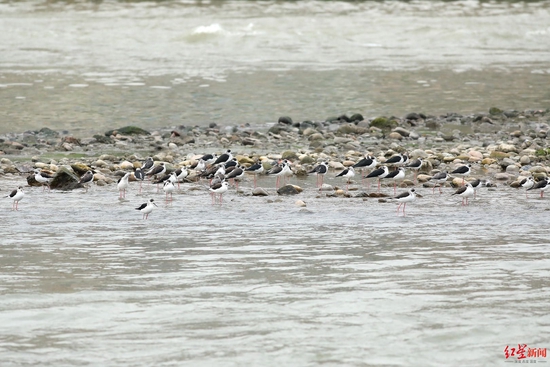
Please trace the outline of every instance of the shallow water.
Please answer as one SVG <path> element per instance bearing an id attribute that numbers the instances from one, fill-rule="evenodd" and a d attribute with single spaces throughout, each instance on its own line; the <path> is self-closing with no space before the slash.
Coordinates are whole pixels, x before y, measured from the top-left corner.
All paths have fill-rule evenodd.
<path id="1" fill-rule="evenodd" d="M 422 112 L 430 114 L 487 112 L 490 106 L 512 109 L 547 108 L 550 101 L 548 85 L 550 70 L 550 4 L 545 1 L 516 2 L 512 1 L 386 1 L 346 2 L 324 1 L 276 2 L 234 1 L 190 2 L 23 2 L 0 2 L 0 100 L 8 118 L 0 125 L 0 133 L 48 127 L 69 130 L 72 134 L 100 132 L 131 123 L 149 129 L 173 125 L 206 125 L 212 122 L 227 124 L 263 124 L 276 121 L 282 114 L 297 120 L 320 120 L 343 114 L 361 113 L 366 117 Z"/>
<path id="2" fill-rule="evenodd" d="M 146 185 L 143 195 L 137 195 L 137 184 L 133 184 L 126 200 L 119 200 L 115 187 L 94 187 L 88 192 L 43 192 L 41 188 L 29 188 L 18 212 L 9 212 L 9 201 L 4 200 L 0 254 L 0 337 L 0 352 L 5 366 L 26 365 L 61 366 L 94 364 L 147 366 L 154 365 L 334 365 L 441 366 L 450 362 L 484 366 L 505 364 L 504 347 L 522 343 L 545 348 L 550 330 L 548 312 L 550 263 L 546 255 L 550 248 L 546 227 L 547 199 L 539 199 L 536 192 L 526 199 L 523 191 L 504 187 L 480 189 L 478 198 L 465 208 L 447 187 L 441 195 L 427 187 L 417 189 L 424 196 L 406 207 L 407 216 L 397 215 L 395 203 L 379 203 L 378 199 L 332 198 L 317 194 L 312 179 L 295 181 L 307 189 L 297 197 L 308 203 L 306 209 L 294 206 L 295 197 L 254 197 L 238 195 L 231 188 L 222 206 L 211 206 L 207 190 L 190 190 L 186 184 L 169 205 L 153 186 Z M 151 196 L 160 204 L 145 222 L 134 208 Z M 264 177 L 259 183 L 274 194 L 274 181 Z M 2 187 L 15 185 L 17 181 L 2 179 Z M 339 184 L 338 180 L 327 178 L 328 183 Z M 242 185 L 247 193 L 251 182 Z M 382 188 L 390 195 L 392 188 Z"/>

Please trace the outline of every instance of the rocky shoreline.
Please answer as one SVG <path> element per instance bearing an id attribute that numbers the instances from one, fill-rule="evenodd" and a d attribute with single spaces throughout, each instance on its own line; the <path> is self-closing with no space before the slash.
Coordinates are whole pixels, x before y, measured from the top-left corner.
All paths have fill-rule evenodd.
<path id="1" fill-rule="evenodd" d="M 82 174 L 93 167 L 95 174 L 94 181 L 100 186 L 113 184 L 126 172 L 141 166 L 146 157 L 151 156 L 157 162 L 166 162 L 167 173 L 183 166 L 189 166 L 206 153 L 221 153 L 230 148 L 241 164 L 246 167 L 260 160 L 267 170 L 276 160 L 285 159 L 291 161 L 294 174 L 304 175 L 319 162 L 326 161 L 334 174 L 354 164 L 368 153 L 374 155 L 380 163 L 398 153 L 407 152 L 411 159 L 422 158 L 423 162 L 417 181 L 429 187 L 428 179 L 436 172 L 453 169 L 465 163 L 472 163 L 473 176 L 500 184 L 516 186 L 523 177 L 532 176 L 537 180 L 548 176 L 550 151 L 549 138 L 550 110 L 530 110 L 520 111 L 491 108 L 487 113 L 466 115 L 452 114 L 433 116 L 420 113 L 410 113 L 402 117 L 387 117 L 365 118 L 361 115 L 331 117 L 323 121 L 309 121 L 295 122 L 289 117 L 280 117 L 277 123 L 265 128 L 254 128 L 250 126 L 173 126 L 150 132 L 134 126 L 123 127 L 86 138 L 76 138 L 66 131 L 54 131 L 48 128 L 16 134 L 0 135 L 0 176 L 28 174 L 27 183 L 37 185 L 30 173 L 37 168 L 55 175 L 65 174 L 70 178 L 51 188 L 65 190 L 81 187 L 75 183 Z M 402 181 L 401 186 L 413 185 L 412 179 Z M 192 181 L 197 178 L 192 174 L 187 179 Z M 357 174 L 355 184 L 360 180 Z"/>

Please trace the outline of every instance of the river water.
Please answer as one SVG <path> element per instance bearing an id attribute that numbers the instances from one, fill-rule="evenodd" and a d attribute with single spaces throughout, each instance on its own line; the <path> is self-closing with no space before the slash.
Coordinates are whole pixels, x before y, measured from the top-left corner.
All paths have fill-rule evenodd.
<path id="1" fill-rule="evenodd" d="M 206 125 L 212 122 L 227 124 L 262 124 L 275 121 L 283 114 L 297 120 L 323 120 L 331 116 L 360 113 L 367 117 L 422 112 L 430 114 L 486 112 L 492 106 L 508 109 L 548 108 L 550 100 L 550 3 L 546 1 L 513 2 L 477 1 L 385 1 L 347 2 L 325 1 L 276 2 L 245 1 L 80 2 L 25 1 L 0 3 L 0 101 L 7 117 L 0 126 L 0 133 L 47 127 L 68 130 L 75 135 L 101 132 L 130 123 L 150 129 L 171 125 Z"/>
<path id="2" fill-rule="evenodd" d="M 464 208 L 449 188 L 433 194 L 431 188 L 418 188 L 423 197 L 408 205 L 405 216 L 396 214 L 396 203 L 379 203 L 378 199 L 334 198 L 316 194 L 313 179 L 294 181 L 306 189 L 299 197 L 308 204 L 305 208 L 295 207 L 295 198 L 270 196 L 266 198 L 238 195 L 230 189 L 222 206 L 212 206 L 206 190 L 190 190 L 186 184 L 170 204 L 147 183 L 141 196 L 133 184 L 126 200 L 119 200 L 116 188 L 94 187 L 88 192 L 43 192 L 41 188 L 29 188 L 18 212 L 9 212 L 6 198 L 0 227 L 3 237 L 0 252 L 0 351 L 3 366 L 72 366 L 76 365 L 147 366 L 283 365 L 432 366 L 463 364 L 479 366 L 505 366 L 504 347 L 526 343 L 530 347 L 547 347 L 550 324 L 547 309 L 550 295 L 547 226 L 547 200 L 508 187 L 482 188 L 477 198 Z M 159 205 L 145 222 L 134 208 L 152 196 Z M 262 177 L 260 184 L 274 194 L 274 180 Z M 15 186 L 18 179 L 3 179 L 3 186 Z M 249 193 L 252 181 L 240 185 Z M 326 182 L 339 185 L 340 181 L 327 177 Z"/>
<path id="3" fill-rule="evenodd" d="M 119 200 L 115 187 L 94 187 L 88 192 L 48 192 L 28 187 L 19 212 L 9 212 L 11 202 L 3 197 L 0 218 L 0 366 L 436 366 L 449 365 L 504 366 L 506 347 L 550 348 L 548 201 L 505 186 L 482 190 L 467 208 L 447 189 L 441 196 L 428 188 L 418 188 L 423 197 L 407 206 L 407 216 L 396 215 L 396 204 L 371 199 L 326 197 L 314 191 L 314 178 L 294 182 L 306 189 L 299 197 L 307 203 L 306 209 L 294 206 L 295 198 L 274 196 L 273 181 L 262 177 L 260 185 L 269 189 L 271 197 L 260 198 L 227 193 L 223 206 L 212 206 L 206 190 L 190 190 L 187 184 L 170 205 L 149 185 L 141 196 L 133 185 L 126 200 Z M 266 123 L 288 114 L 296 120 L 359 112 L 363 115 L 486 111 L 492 105 L 508 108 L 547 108 L 549 99 L 548 78 L 550 71 L 550 3 L 544 2 L 411 1 L 361 2 L 0 2 L 0 96 L 4 112 L 0 133 L 47 127 L 82 135 L 131 123 L 150 129 L 168 125 Z M 160 204 L 145 222 L 134 208 L 152 196 Z M 0 177 L 1 194 L 25 182 L 25 177 Z M 342 184 L 329 176 L 327 183 Z"/>

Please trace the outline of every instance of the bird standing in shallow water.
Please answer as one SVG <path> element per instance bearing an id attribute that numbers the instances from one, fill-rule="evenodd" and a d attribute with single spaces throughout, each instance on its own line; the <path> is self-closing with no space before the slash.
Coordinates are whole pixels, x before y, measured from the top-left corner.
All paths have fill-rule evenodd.
<path id="1" fill-rule="evenodd" d="M 252 173 L 254 174 L 254 188 L 258 187 L 257 186 L 257 175 L 258 175 L 264 172 L 264 168 L 261 161 L 259 161 L 257 162 L 245 170 L 245 172 Z"/>
<path id="2" fill-rule="evenodd" d="M 93 182 L 94 176 L 93 172 L 90 170 L 88 170 L 80 179 L 78 183 L 81 185 L 83 185 L 85 188 L 85 192 L 89 191 L 88 190 L 88 184 L 92 182 Z"/>
<path id="3" fill-rule="evenodd" d="M 408 163 L 409 159 L 407 154 L 398 154 L 391 157 L 383 163 L 389 165 L 391 165 L 395 167 L 400 167 Z"/>
<path id="4" fill-rule="evenodd" d="M 46 173 L 42 172 L 38 169 L 34 171 L 34 177 L 37 182 L 41 184 L 42 184 L 44 191 L 46 186 L 50 189 L 50 183 L 53 179 L 53 177 Z"/>
<path id="5" fill-rule="evenodd" d="M 221 154 L 214 162 L 213 164 L 215 165 L 220 164 L 224 164 L 233 159 L 233 154 L 232 156 L 231 150 L 227 150 L 226 153 Z"/>
<path id="6" fill-rule="evenodd" d="M 140 168 L 136 168 L 134 175 L 135 179 L 139 181 L 139 191 L 140 195 L 142 191 L 142 183 L 145 177 L 144 174 L 143 170 Z"/>
<path id="7" fill-rule="evenodd" d="M 204 167 L 201 169 L 199 169 L 199 171 L 201 170 L 214 163 L 217 159 L 218 158 L 216 154 L 205 154 L 198 160 L 201 161 L 204 163 Z"/>
<path id="8" fill-rule="evenodd" d="M 25 195 L 21 186 L 11 192 L 6 198 L 9 197 L 12 201 L 13 199 L 12 210 L 18 211 L 18 203 L 24 196 Z"/>
<path id="9" fill-rule="evenodd" d="M 363 177 L 367 179 L 372 178 L 377 178 L 378 180 L 378 191 L 380 194 L 380 180 L 386 177 L 389 173 L 388 167 L 386 166 L 382 166 L 371 172 L 365 177 Z"/>
<path id="10" fill-rule="evenodd" d="M 479 179 L 477 179 L 471 182 L 470 183 L 474 191 L 474 193 L 473 198 L 476 199 L 477 191 L 482 185 L 482 181 Z"/>
<path id="11" fill-rule="evenodd" d="M 465 183 L 465 177 L 469 175 L 471 172 L 471 164 L 467 164 L 458 168 L 451 172 L 451 176 L 452 174 L 462 176 L 463 179 L 462 182 L 463 187 Z"/>
<path id="12" fill-rule="evenodd" d="M 148 172 L 153 166 L 154 165 L 154 161 L 152 157 L 148 157 L 141 167 L 140 169 L 144 172 Z"/>
<path id="13" fill-rule="evenodd" d="M 156 180 L 156 177 L 158 175 L 163 175 L 166 171 L 165 163 L 163 162 L 160 163 L 160 164 L 150 169 L 145 175 L 149 177 L 154 176 Z M 159 190 L 159 184 L 157 184 L 157 193 Z"/>
<path id="14" fill-rule="evenodd" d="M 416 191 L 413 187 L 406 192 L 404 192 L 394 197 L 394 199 L 398 201 L 399 203 L 397 210 L 397 215 L 399 215 L 399 211 L 402 204 L 403 206 L 403 211 L 402 209 L 403 216 L 405 216 L 405 212 L 406 204 L 415 200 L 416 198 Z"/>
<path id="15" fill-rule="evenodd" d="M 470 183 L 466 183 L 466 185 L 461 187 L 454 193 L 450 196 L 458 195 L 462 197 L 462 205 L 468 205 L 468 198 L 473 196 L 475 191 Z"/>
<path id="16" fill-rule="evenodd" d="M 163 191 L 165 192 L 166 196 L 165 201 L 166 199 L 166 202 L 172 201 L 173 199 L 172 195 L 175 190 L 175 186 L 173 182 L 170 180 L 166 180 L 163 185 Z M 168 195 L 170 195 L 170 198 L 168 198 Z"/>
<path id="17" fill-rule="evenodd" d="M 359 168 L 361 172 L 361 176 L 363 181 L 365 181 L 367 177 L 363 175 L 365 170 L 374 169 L 377 165 L 378 163 L 375 157 L 367 154 L 365 157 L 351 167 L 355 168 L 353 169 Z"/>
<path id="18" fill-rule="evenodd" d="M 346 179 L 346 191 L 349 191 L 349 185 L 350 179 L 354 177 L 355 175 L 355 171 L 353 167 L 348 167 L 338 174 L 336 177 L 342 177 Z"/>
<path id="19" fill-rule="evenodd" d="M 317 176 L 317 188 L 321 189 L 324 180 L 324 176 L 328 171 L 328 165 L 326 162 L 322 162 L 322 163 L 316 166 L 310 171 L 307 173 L 315 173 Z"/>
<path id="20" fill-rule="evenodd" d="M 435 181 L 432 192 L 434 193 L 436 187 L 440 187 L 439 188 L 440 195 L 442 192 L 442 188 L 441 190 L 442 184 L 443 184 L 448 180 L 449 176 L 447 172 L 443 171 L 435 174 L 428 180 Z"/>
<path id="21" fill-rule="evenodd" d="M 421 159 L 419 158 L 414 160 L 405 166 L 405 167 L 413 170 L 414 172 L 414 183 L 416 186 L 417 182 L 417 178 L 418 172 L 422 166 L 423 163 Z"/>
<path id="22" fill-rule="evenodd" d="M 396 195 L 396 187 L 397 181 L 402 181 L 405 177 L 405 171 L 403 167 L 399 167 L 398 169 L 388 173 L 385 177 L 382 178 L 386 179 L 390 179 L 393 180 L 394 184 L 394 195 Z"/>
<path id="23" fill-rule="evenodd" d="M 521 186 L 526 189 L 526 193 L 525 194 L 527 199 L 528 197 L 528 195 L 527 190 L 528 190 L 534 186 L 535 182 L 533 177 L 531 176 L 526 178 L 525 178 L 520 182 L 520 186 Z"/>
<path id="24" fill-rule="evenodd" d="M 543 198 L 544 191 L 549 187 L 550 187 L 549 182 L 550 184 L 550 179 L 547 177 L 535 183 L 531 188 L 527 189 L 527 191 L 538 189 L 540 190 L 540 197 Z"/>
<path id="25" fill-rule="evenodd" d="M 186 166 L 183 166 L 175 171 L 177 180 L 178 187 L 178 191 L 180 188 L 180 182 L 182 182 L 189 174 L 188 170 Z"/>
<path id="26" fill-rule="evenodd" d="M 285 164 L 283 161 L 282 163 L 278 163 L 271 168 L 267 173 L 267 175 L 273 175 L 277 177 L 276 182 L 276 188 L 277 190 L 280 186 L 280 177 L 284 174 L 283 169 L 285 165 Z"/>
<path id="27" fill-rule="evenodd" d="M 138 210 L 143 213 L 143 219 L 148 219 L 148 215 L 153 211 L 153 206 L 157 206 L 155 202 L 154 204 L 154 199 L 150 198 L 148 202 L 143 204 L 135 209 Z"/>
<path id="28" fill-rule="evenodd" d="M 236 166 L 231 172 L 225 175 L 225 179 L 229 180 L 233 180 L 235 184 L 237 192 L 238 192 L 238 182 L 241 180 L 245 173 L 244 169 L 240 166 Z"/>
<path id="29" fill-rule="evenodd" d="M 212 202 L 213 205 L 216 204 L 216 195 L 219 195 L 219 204 L 222 205 L 222 195 L 226 192 L 228 191 L 228 186 L 229 186 L 228 182 L 224 181 L 222 181 L 211 186 L 209 190 L 211 192 L 213 201 Z"/>
<path id="30" fill-rule="evenodd" d="M 129 180 L 130 173 L 128 172 L 122 177 L 118 180 L 117 187 L 119 191 L 119 199 L 124 198 L 125 198 L 126 193 L 126 189 L 129 187 L 129 183 L 128 178 Z"/>

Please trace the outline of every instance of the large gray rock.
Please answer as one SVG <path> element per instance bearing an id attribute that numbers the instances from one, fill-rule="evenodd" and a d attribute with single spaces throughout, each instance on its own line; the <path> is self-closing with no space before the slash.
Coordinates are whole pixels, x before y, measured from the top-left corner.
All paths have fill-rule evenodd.
<path id="1" fill-rule="evenodd" d="M 50 185 L 50 189 L 67 190 L 71 190 L 82 187 L 79 183 L 79 179 L 72 169 L 63 166 L 58 169 Z"/>

